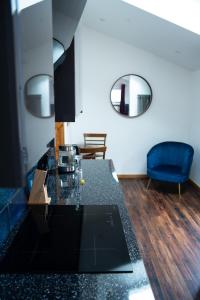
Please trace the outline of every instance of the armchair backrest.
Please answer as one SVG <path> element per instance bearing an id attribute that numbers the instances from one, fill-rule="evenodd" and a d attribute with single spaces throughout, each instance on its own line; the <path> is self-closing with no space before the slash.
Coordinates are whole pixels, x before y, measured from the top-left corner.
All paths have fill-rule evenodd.
<path id="1" fill-rule="evenodd" d="M 189 173 L 189 172 L 193 158 L 194 151 L 192 147 L 188 144 L 180 142 L 177 142 L 169 141 L 167 142 L 163 142 L 156 145 L 151 148 L 147 155 L 147 168 L 151 168 L 155 167 L 159 165 L 171 165 L 178 166 L 182 168 L 182 173 L 186 174 Z"/>

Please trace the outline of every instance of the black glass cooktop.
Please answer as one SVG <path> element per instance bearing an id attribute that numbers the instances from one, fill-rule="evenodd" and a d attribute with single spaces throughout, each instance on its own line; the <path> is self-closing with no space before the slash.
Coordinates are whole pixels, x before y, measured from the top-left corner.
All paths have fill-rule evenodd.
<path id="1" fill-rule="evenodd" d="M 29 207 L 29 211 L 27 216 L 14 239 L 6 255 L 0 262 L 0 273 L 22 273 L 26 272 L 33 273 L 66 273 L 70 272 L 87 273 L 122 272 L 132 272 L 132 266 L 127 247 L 117 206 L 115 205 L 87 205 L 78 207 L 71 205 L 33 205 Z"/>

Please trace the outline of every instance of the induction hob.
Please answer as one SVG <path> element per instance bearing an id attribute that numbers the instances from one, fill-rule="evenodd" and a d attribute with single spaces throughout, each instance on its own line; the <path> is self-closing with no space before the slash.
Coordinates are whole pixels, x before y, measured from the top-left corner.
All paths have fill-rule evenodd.
<path id="1" fill-rule="evenodd" d="M 131 272 L 133 271 L 126 243 L 119 213 L 117 205 L 86 205 L 77 207 L 72 205 L 30 205 L 28 213 L 6 254 L 5 258 L 1 258 L 0 265 L 0 273 L 63 273 L 95 273 L 118 272 Z"/>

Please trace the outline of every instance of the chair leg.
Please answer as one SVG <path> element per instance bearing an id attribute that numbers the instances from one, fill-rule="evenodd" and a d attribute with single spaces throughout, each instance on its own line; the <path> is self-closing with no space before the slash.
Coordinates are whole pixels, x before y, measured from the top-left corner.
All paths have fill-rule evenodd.
<path id="1" fill-rule="evenodd" d="M 147 185 L 147 190 L 149 187 L 151 182 L 151 178 L 149 178 Z"/>
<path id="2" fill-rule="evenodd" d="M 178 187 L 179 199 L 181 196 L 181 186 L 179 182 Z"/>

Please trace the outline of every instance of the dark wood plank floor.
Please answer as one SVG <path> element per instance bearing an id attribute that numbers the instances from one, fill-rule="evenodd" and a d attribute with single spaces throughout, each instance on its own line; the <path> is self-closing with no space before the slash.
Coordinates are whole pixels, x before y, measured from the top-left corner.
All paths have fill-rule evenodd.
<path id="1" fill-rule="evenodd" d="M 180 200 L 177 193 L 177 186 L 166 184 L 153 182 L 150 186 L 149 190 L 146 189 L 147 179 L 124 179 L 120 180 L 125 196 L 125 200 L 137 238 L 139 246 L 151 284 L 156 299 L 172 300 L 175 299 L 181 300 L 200 299 L 200 193 L 192 186 L 188 183 L 184 186 Z"/>

